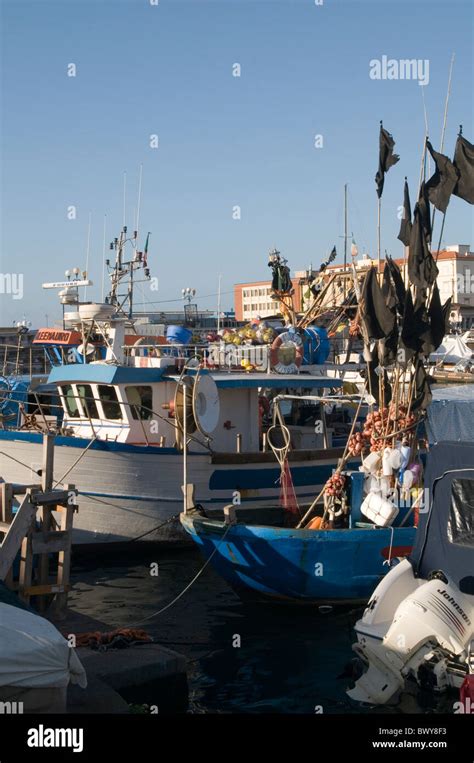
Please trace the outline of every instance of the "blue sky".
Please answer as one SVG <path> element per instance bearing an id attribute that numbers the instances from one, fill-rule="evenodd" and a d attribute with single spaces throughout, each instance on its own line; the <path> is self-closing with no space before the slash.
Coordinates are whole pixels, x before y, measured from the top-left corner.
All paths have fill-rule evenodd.
<path id="1" fill-rule="evenodd" d="M 142 234 L 151 231 L 149 265 L 159 280 L 159 292 L 144 291 L 145 298 L 163 309 L 179 308 L 181 287 L 195 286 L 200 307 L 215 307 L 218 275 L 222 274 L 223 307 L 231 307 L 234 282 L 268 278 L 267 253 L 275 244 L 288 259 L 293 270 L 319 264 L 335 243 L 342 258 L 343 184 L 349 183 L 349 224 L 360 250 L 375 253 L 377 206 L 374 177 L 377 168 L 379 119 L 394 136 L 401 161 L 387 174 L 382 207 L 382 249 L 401 257 L 396 208 L 402 203 L 404 175 L 408 176 L 413 202 L 418 181 L 424 126 L 422 94 L 424 90 L 431 141 L 438 150 L 451 53 L 456 55 L 444 152 L 452 154 L 460 122 L 467 138 L 473 141 L 473 18 L 471 2 L 326 0 L 319 6 L 312 0 L 159 0 L 157 7 L 148 0 L 2 0 L 2 125 L 1 272 L 24 274 L 24 299 L 0 293 L 0 324 L 27 317 L 35 326 L 60 317 L 55 292 L 43 292 L 41 282 L 62 278 L 66 267 L 85 265 L 89 212 L 92 216 L 90 275 L 96 285 L 87 298 L 100 296 L 103 215 L 107 213 L 107 240 L 118 234 L 122 221 L 123 173 L 127 171 L 127 223 L 132 229 L 139 167 L 143 163 L 143 186 L 140 218 Z M 370 80 L 369 61 L 383 57 L 429 59 L 429 84 L 423 89 L 416 81 Z M 446 218 L 444 243 L 473 243 L 472 206 L 453 197 Z M 159 134 L 159 149 L 149 148 L 149 135 Z M 67 206 L 77 207 L 77 219 L 67 220 Z M 323 134 L 323 148 L 314 148 L 314 134 Z M 67 77 L 68 63 L 77 65 L 77 77 Z M 232 206 L 241 206 L 241 220 L 232 219 Z M 232 64 L 241 64 L 241 77 L 232 77 Z"/>

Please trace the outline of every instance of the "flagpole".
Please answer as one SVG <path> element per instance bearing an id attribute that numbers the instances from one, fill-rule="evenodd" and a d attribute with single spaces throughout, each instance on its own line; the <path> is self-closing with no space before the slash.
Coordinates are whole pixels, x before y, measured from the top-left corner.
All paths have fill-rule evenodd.
<path id="1" fill-rule="evenodd" d="M 86 260 L 86 268 L 85 266 L 86 276 L 84 277 L 88 278 L 89 259 L 90 253 L 91 224 L 92 214 L 93 213 L 89 212 L 88 233 L 87 237 Z M 84 289 L 84 299 L 85 301 L 87 290 L 87 285 Z"/>
<path id="2" fill-rule="evenodd" d="M 348 225 L 347 210 L 347 182 L 344 186 L 344 303 L 346 298 L 346 275 L 345 275 L 347 267 L 347 229 Z"/>
<path id="3" fill-rule="evenodd" d="M 138 194 L 137 205 L 137 209 L 135 225 L 135 229 L 137 232 L 137 238 L 138 236 L 139 228 L 140 212 L 141 200 L 142 182 L 143 164 L 140 164 L 139 175 Z"/>
<path id="4" fill-rule="evenodd" d="M 446 131 L 448 111 L 451 89 L 452 75 L 455 57 L 455 53 L 452 53 L 449 72 L 448 81 L 447 91 L 446 95 L 443 121 L 441 134 L 440 147 L 440 153 L 443 153 L 445 136 Z M 431 226 L 432 232 L 434 229 L 434 224 L 436 209 L 434 206 L 433 211 Z M 444 228 L 444 220 L 446 213 L 444 213 L 443 218 L 442 228 Z M 437 262 L 437 255 L 436 260 Z"/>
<path id="5" fill-rule="evenodd" d="M 102 262 L 102 279 L 101 298 L 101 302 L 104 303 L 104 296 L 105 274 L 105 265 L 106 243 L 106 214 L 104 214 L 103 229 L 103 239 Z"/>
<path id="6" fill-rule="evenodd" d="M 421 160 L 420 171 L 419 183 L 417 197 L 417 202 L 420 194 L 421 186 L 425 172 L 425 165 L 427 145 L 428 136 L 425 134 L 423 147 Z"/>
<path id="7" fill-rule="evenodd" d="M 380 273 L 381 267 L 381 196 L 378 199 L 378 210 L 377 233 L 377 242 L 378 264 L 378 273 Z"/>
<path id="8" fill-rule="evenodd" d="M 455 55 L 453 52 L 451 59 L 447 91 L 445 106 L 444 116 L 442 129 L 440 147 L 440 152 L 443 153 L 445 134 L 447 121 L 449 101 L 450 97 L 453 66 L 454 66 Z"/>
<path id="9" fill-rule="evenodd" d="M 220 323 L 221 301 L 221 284 L 222 276 L 223 275 L 219 274 L 218 279 L 218 286 L 217 313 L 217 332 L 219 335 L 220 331 Z"/>
<path id="10" fill-rule="evenodd" d="M 127 175 L 126 171 L 124 171 L 123 176 L 123 226 L 127 225 L 126 224 L 126 191 Z"/>

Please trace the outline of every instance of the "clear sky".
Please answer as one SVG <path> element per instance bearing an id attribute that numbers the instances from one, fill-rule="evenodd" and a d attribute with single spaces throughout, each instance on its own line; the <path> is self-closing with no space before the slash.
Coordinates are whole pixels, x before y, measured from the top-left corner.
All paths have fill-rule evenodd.
<path id="1" fill-rule="evenodd" d="M 107 213 L 107 240 L 118 234 L 122 222 L 123 172 L 127 173 L 127 224 L 132 229 L 137 199 L 138 167 L 143 163 L 143 187 L 140 220 L 142 238 L 151 230 L 149 264 L 159 283 L 159 292 L 137 292 L 136 299 L 153 301 L 161 309 L 181 308 L 181 287 L 196 287 L 199 307 L 215 307 L 217 285 L 222 273 L 223 308 L 231 307 L 233 283 L 268 278 L 267 253 L 275 244 L 288 259 L 292 270 L 319 264 L 335 243 L 341 260 L 343 243 L 343 185 L 349 183 L 349 226 L 361 251 L 376 252 L 377 205 L 374 178 L 377 169 L 379 119 L 394 136 L 401 161 L 387 174 L 382 203 L 382 249 L 402 257 L 397 209 L 402 202 L 404 176 L 408 175 L 413 203 L 419 176 L 424 126 L 422 92 L 425 98 L 431 141 L 438 150 L 451 54 L 456 53 L 444 152 L 452 154 L 460 122 L 467 138 L 473 142 L 473 3 L 453 0 L 324 0 L 320 6 L 313 0 L 213 0 L 115 0 L 2 0 L 2 123 L 1 274 L 23 273 L 23 300 L 0 292 L 0 325 L 25 317 L 37 325 L 60 316 L 55 292 L 42 291 L 41 282 L 62 279 L 65 268 L 85 265 L 89 212 L 92 216 L 89 298 L 100 297 L 103 217 Z M 390 59 L 429 59 L 429 83 L 423 88 L 414 80 L 372 80 L 368 63 L 385 55 Z M 443 243 L 473 243 L 473 207 L 453 196 L 448 210 Z M 78 209 L 75 221 L 66 216 L 70 204 Z M 314 148 L 314 135 L 323 135 L 323 147 Z M 232 219 L 233 206 L 241 207 L 241 220 Z M 152 134 L 158 134 L 159 148 L 149 147 Z M 76 65 L 76 77 L 66 76 L 70 63 Z M 241 64 L 241 77 L 232 76 L 235 63 Z M 439 235 L 439 212 L 434 237 Z"/>

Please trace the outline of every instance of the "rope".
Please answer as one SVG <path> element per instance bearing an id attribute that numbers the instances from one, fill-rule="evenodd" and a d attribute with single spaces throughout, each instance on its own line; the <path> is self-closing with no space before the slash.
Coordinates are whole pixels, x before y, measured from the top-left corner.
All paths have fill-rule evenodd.
<path id="1" fill-rule="evenodd" d="M 198 572 L 179 594 L 170 602 L 159 610 L 144 618 L 126 626 L 115 626 L 118 628 L 125 627 L 129 628 L 148 621 L 153 618 L 156 617 L 166 611 L 181 599 L 182 597 L 191 587 L 201 575 L 207 567 L 219 549 L 227 534 L 232 526 L 233 525 L 229 524 L 218 544 Z"/>
<path id="2" fill-rule="evenodd" d="M 279 425 L 274 424 L 267 430 L 267 441 L 276 459 L 280 466 L 280 484 L 281 488 L 280 499 L 284 509 L 288 510 L 292 513 L 298 513 L 301 518 L 301 511 L 297 500 L 287 459 L 288 453 L 291 447 L 291 438 L 290 433 L 283 420 L 277 404 L 275 407 L 276 416 L 279 420 Z M 271 442 L 270 432 L 278 428 L 280 429 L 283 435 L 284 442 L 283 446 L 278 447 Z"/>
<path id="3" fill-rule="evenodd" d="M 2 451 L 0 454 L 8 458 L 29 470 L 32 471 L 39 476 L 40 476 L 41 472 L 41 470 L 36 470 L 32 469 L 31 464 L 27 464 L 15 458 L 9 454 Z"/>
<path id="4" fill-rule="evenodd" d="M 75 461 L 72 465 L 63 475 L 60 479 L 55 482 L 53 489 L 59 484 L 64 482 L 64 480 L 67 476 L 82 458 L 91 446 L 97 439 L 97 435 L 91 439 L 89 443 Z"/>
<path id="5" fill-rule="evenodd" d="M 394 534 L 394 528 L 392 525 L 390 528 L 391 532 L 391 536 L 390 543 L 388 558 L 383 562 L 383 566 L 384 565 L 390 566 L 392 557 L 392 553 Z"/>
<path id="6" fill-rule="evenodd" d="M 142 534 L 122 542 L 126 543 L 131 542 L 135 542 L 160 529 L 164 526 L 168 524 L 179 517 L 179 513 L 173 515 L 163 522 Z M 125 507 L 116 504 L 87 494 L 79 491 L 78 494 L 86 497 L 91 500 L 110 506 L 114 508 L 122 510 L 126 510 Z"/>

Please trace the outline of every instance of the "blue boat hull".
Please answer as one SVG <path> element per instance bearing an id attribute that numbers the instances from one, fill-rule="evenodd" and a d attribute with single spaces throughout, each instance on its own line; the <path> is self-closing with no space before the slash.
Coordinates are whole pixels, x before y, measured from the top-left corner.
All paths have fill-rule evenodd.
<path id="1" fill-rule="evenodd" d="M 181 514 L 181 523 L 199 547 L 205 558 L 211 558 L 212 567 L 235 589 L 246 589 L 263 595 L 291 601 L 340 603 L 357 600 L 367 600 L 389 567 L 385 562 L 388 558 L 392 544 L 391 557 L 406 556 L 413 545 L 416 529 L 411 527 L 393 528 L 393 539 L 391 528 L 361 528 L 320 531 L 237 524 L 228 526 L 222 522 L 205 518 L 195 513 Z"/>

